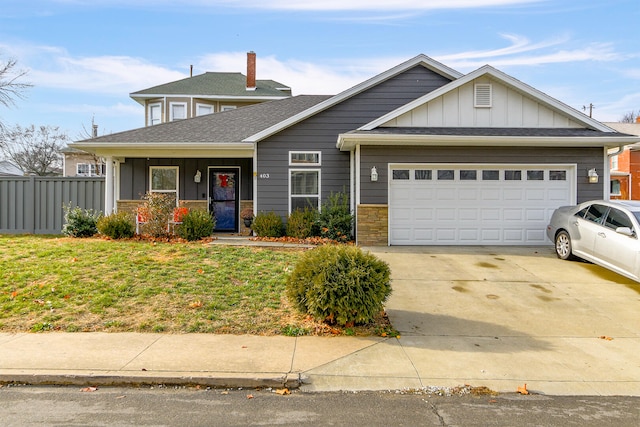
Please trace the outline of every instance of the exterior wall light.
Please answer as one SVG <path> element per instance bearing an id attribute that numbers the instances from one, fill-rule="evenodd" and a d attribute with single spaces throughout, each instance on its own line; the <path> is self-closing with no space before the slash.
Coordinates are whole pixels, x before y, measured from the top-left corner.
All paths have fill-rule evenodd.
<path id="1" fill-rule="evenodd" d="M 378 179 L 378 175 L 376 167 L 375 166 L 371 168 L 371 173 L 370 178 L 371 176 L 371 181 L 377 181 Z"/>
<path id="2" fill-rule="evenodd" d="M 599 177 L 597 173 L 595 168 L 593 168 L 588 171 L 588 177 L 589 183 L 598 183 L 599 179 Z"/>
<path id="3" fill-rule="evenodd" d="M 198 169 L 194 177 L 194 182 L 196 183 L 200 183 L 201 181 L 201 171 L 199 170 Z"/>

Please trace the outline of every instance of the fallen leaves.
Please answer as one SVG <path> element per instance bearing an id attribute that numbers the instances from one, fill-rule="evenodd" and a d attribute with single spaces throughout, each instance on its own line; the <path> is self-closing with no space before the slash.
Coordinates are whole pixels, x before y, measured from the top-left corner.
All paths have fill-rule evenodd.
<path id="1" fill-rule="evenodd" d="M 605 340 L 608 341 L 612 341 L 613 339 L 612 337 L 606 336 L 602 335 L 604 336 L 600 336 L 599 339 Z"/>
<path id="2" fill-rule="evenodd" d="M 203 305 L 203 303 L 199 300 L 198 300 L 189 304 L 189 307 L 193 309 L 197 308 L 201 308 Z"/>
<path id="3" fill-rule="evenodd" d="M 288 388 L 285 388 L 281 389 L 276 389 L 275 392 L 276 394 L 281 395 L 290 395 L 290 390 Z"/>
<path id="4" fill-rule="evenodd" d="M 522 395 L 529 395 L 529 391 L 527 389 L 527 385 L 526 383 L 522 386 L 517 387 L 517 392 L 521 394 Z"/>
<path id="5" fill-rule="evenodd" d="M 94 392 L 98 390 L 98 387 L 86 387 L 81 389 L 81 392 Z"/>

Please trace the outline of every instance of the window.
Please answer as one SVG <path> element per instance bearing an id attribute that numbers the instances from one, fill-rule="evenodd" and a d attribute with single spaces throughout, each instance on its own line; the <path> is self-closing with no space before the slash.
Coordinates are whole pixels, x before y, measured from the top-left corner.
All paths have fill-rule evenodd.
<path id="1" fill-rule="evenodd" d="M 171 193 L 175 194 L 177 205 L 178 199 L 178 182 L 179 170 L 177 166 L 150 166 L 150 192 Z"/>
<path id="2" fill-rule="evenodd" d="M 479 83 L 474 85 L 474 106 L 477 108 L 488 108 L 492 106 L 492 88 L 491 84 L 481 84 Z"/>
<path id="3" fill-rule="evenodd" d="M 616 179 L 614 179 L 610 181 L 610 191 L 611 195 L 621 195 L 621 184 L 620 180 Z"/>
<path id="4" fill-rule="evenodd" d="M 619 164 L 618 159 L 618 155 L 616 155 L 611 157 L 611 167 L 609 167 L 613 170 L 618 170 Z"/>
<path id="5" fill-rule="evenodd" d="M 585 214 L 584 219 L 593 222 L 597 223 L 601 223 L 603 218 L 607 211 L 608 207 L 602 205 L 594 204 L 589 207 Z"/>
<path id="6" fill-rule="evenodd" d="M 608 214 L 604 223 L 605 226 L 614 230 L 620 227 L 627 227 L 633 230 L 633 226 L 632 222 L 627 215 L 623 212 L 615 208 L 611 208 Z"/>
<path id="7" fill-rule="evenodd" d="M 544 171 L 540 170 L 528 170 L 527 173 L 527 180 L 530 181 L 540 181 L 544 180 Z"/>
<path id="8" fill-rule="evenodd" d="M 214 113 L 214 109 L 213 105 L 203 104 L 196 104 L 196 115 L 199 116 L 210 114 Z"/>
<path id="9" fill-rule="evenodd" d="M 566 171 L 564 170 L 552 170 L 550 171 L 549 172 L 549 180 L 552 181 L 566 181 Z"/>
<path id="10" fill-rule="evenodd" d="M 227 111 L 234 110 L 238 107 L 231 105 L 225 105 L 221 106 L 221 112 Z"/>
<path id="11" fill-rule="evenodd" d="M 483 170 L 482 173 L 482 180 L 487 181 L 499 180 L 499 171 L 497 170 Z"/>
<path id="12" fill-rule="evenodd" d="M 289 152 L 289 164 L 292 165 L 318 166 L 321 164 L 321 152 Z"/>
<path id="13" fill-rule="evenodd" d="M 401 169 L 403 170 L 393 170 L 392 175 L 392 179 L 395 180 L 409 180 L 410 178 L 409 170 Z"/>
<path id="14" fill-rule="evenodd" d="M 522 171 L 518 170 L 505 170 L 504 173 L 504 179 L 507 181 L 518 181 L 522 179 Z"/>
<path id="15" fill-rule="evenodd" d="M 438 170 L 437 173 L 437 179 L 440 180 L 454 180 L 454 170 Z"/>
<path id="16" fill-rule="evenodd" d="M 460 170 L 460 180 L 477 180 L 477 170 Z"/>
<path id="17" fill-rule="evenodd" d="M 289 184 L 290 190 L 290 212 L 300 209 L 310 208 L 315 209 L 319 209 L 320 205 L 320 170 L 292 170 L 290 172 L 290 180 Z"/>
<path id="18" fill-rule="evenodd" d="M 76 176 L 92 177 L 93 176 L 105 176 L 105 164 L 83 163 L 77 164 Z"/>
<path id="19" fill-rule="evenodd" d="M 148 109 L 148 125 L 150 126 L 154 125 L 159 124 L 162 122 L 161 111 L 161 104 L 159 103 L 155 103 L 153 104 L 149 104 Z"/>
<path id="20" fill-rule="evenodd" d="M 185 103 L 170 103 L 170 121 L 186 119 L 187 117 L 187 104 Z"/>
<path id="21" fill-rule="evenodd" d="M 432 178 L 432 170 L 423 170 L 417 169 L 419 170 L 415 170 L 415 180 L 431 180 Z"/>

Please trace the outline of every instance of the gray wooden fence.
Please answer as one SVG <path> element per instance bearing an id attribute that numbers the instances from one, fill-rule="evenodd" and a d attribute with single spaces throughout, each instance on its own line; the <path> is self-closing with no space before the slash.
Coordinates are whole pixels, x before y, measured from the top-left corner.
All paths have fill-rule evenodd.
<path id="1" fill-rule="evenodd" d="M 96 211 L 104 212 L 105 186 L 105 178 L 49 177 L 15 177 L 0 177 L 0 234 L 61 234 L 64 218 L 63 206 L 79 207 Z"/>

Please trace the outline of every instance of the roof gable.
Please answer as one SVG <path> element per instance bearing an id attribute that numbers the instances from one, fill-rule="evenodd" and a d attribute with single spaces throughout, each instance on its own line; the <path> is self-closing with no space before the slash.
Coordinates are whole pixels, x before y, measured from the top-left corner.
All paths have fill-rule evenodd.
<path id="1" fill-rule="evenodd" d="M 370 130 L 380 127 L 472 127 L 485 128 L 489 127 L 560 128 L 586 128 L 610 133 L 610 128 L 553 98 L 490 66 L 486 65 L 422 97 L 363 126 L 358 130 Z M 490 84 L 492 89 L 492 103 L 490 107 L 474 107 L 474 89 L 476 84 Z"/>
<path id="2" fill-rule="evenodd" d="M 450 80 L 455 80 L 463 75 L 459 72 L 442 64 L 423 54 L 421 54 L 365 81 L 330 98 L 325 101 L 295 115 L 286 120 L 247 138 L 244 142 L 256 142 L 266 138 L 310 117 L 334 106 L 375 86 L 416 66 L 422 66 Z"/>

